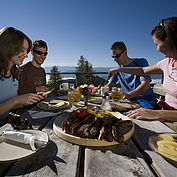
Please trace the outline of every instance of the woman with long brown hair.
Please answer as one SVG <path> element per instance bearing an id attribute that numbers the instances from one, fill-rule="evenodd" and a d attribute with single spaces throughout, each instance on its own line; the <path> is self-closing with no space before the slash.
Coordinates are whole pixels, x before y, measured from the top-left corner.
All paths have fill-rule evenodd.
<path id="1" fill-rule="evenodd" d="M 30 93 L 18 96 L 17 94 L 18 84 L 18 66 L 22 64 L 24 59 L 28 57 L 27 53 L 28 54 L 31 48 L 32 43 L 30 39 L 22 32 L 13 27 L 5 27 L 0 30 L 0 119 L 3 118 L 8 111 L 13 108 L 17 108 L 32 104 L 37 102 L 41 100 L 43 97 L 39 95 Z"/>

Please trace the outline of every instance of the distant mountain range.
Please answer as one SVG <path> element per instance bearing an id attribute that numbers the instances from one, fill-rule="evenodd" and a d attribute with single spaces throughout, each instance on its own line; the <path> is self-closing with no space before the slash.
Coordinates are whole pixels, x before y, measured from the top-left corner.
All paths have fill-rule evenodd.
<path id="1" fill-rule="evenodd" d="M 76 68 L 77 67 L 71 66 L 57 66 L 60 73 L 61 72 L 75 72 Z M 107 72 L 112 68 L 114 67 L 93 67 L 93 71 L 98 72 Z M 73 74 L 65 74 L 61 76 L 64 78 L 72 78 L 76 76 Z M 161 77 L 161 74 L 154 74 L 156 75 L 151 75 L 151 78 L 154 79 L 161 79 L 162 75 Z M 46 73 L 50 73 L 52 68 L 51 66 L 47 67 L 44 67 Z M 107 74 L 99 74 L 97 75 L 105 79 L 107 78 Z"/>

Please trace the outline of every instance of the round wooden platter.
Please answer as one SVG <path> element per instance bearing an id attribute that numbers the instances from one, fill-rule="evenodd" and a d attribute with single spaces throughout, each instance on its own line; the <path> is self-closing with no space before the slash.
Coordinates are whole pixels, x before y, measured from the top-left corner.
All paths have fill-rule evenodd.
<path id="1" fill-rule="evenodd" d="M 37 102 L 37 107 L 40 109 L 48 111 L 56 111 L 62 109 L 67 109 L 71 107 L 71 106 L 68 101 L 58 100 L 53 100 L 49 101 L 42 101 L 38 103 Z M 64 102 L 65 104 L 59 107 L 51 107 L 49 106 L 54 105 L 60 102 Z"/>
<path id="2" fill-rule="evenodd" d="M 87 138 L 83 138 L 68 134 L 63 131 L 62 130 L 62 122 L 67 119 L 70 113 L 65 113 L 67 114 L 63 114 L 57 117 L 53 124 L 53 129 L 54 133 L 62 139 L 66 141 L 71 143 L 80 145 L 85 146 L 109 146 L 119 144 L 119 143 L 115 141 L 111 142 L 109 142 L 105 140 L 91 139 Z M 129 129 L 125 130 L 124 139 L 124 141 L 128 140 L 134 133 L 134 129 L 135 129 L 134 123 L 132 123 L 133 126 Z"/>

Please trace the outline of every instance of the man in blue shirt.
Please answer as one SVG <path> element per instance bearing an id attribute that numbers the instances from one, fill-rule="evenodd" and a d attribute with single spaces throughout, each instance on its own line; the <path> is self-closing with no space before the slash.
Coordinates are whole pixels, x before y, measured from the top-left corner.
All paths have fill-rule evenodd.
<path id="1" fill-rule="evenodd" d="M 125 98 L 130 100 L 131 101 L 137 101 L 144 107 L 149 108 L 153 108 L 152 105 L 156 105 L 157 100 L 156 99 L 152 89 L 150 86 L 151 77 L 150 75 L 142 76 L 138 76 L 121 72 L 116 72 L 117 67 L 116 68 L 110 69 L 108 76 L 110 78 L 109 82 L 106 86 L 112 87 L 119 81 L 122 88 L 125 94 Z M 127 55 L 127 49 L 124 43 L 120 41 L 116 42 L 112 45 L 111 50 L 112 57 L 114 60 L 118 65 L 118 67 L 143 67 L 148 66 L 148 63 L 146 59 L 142 58 L 136 59 L 138 58 L 129 58 Z"/>

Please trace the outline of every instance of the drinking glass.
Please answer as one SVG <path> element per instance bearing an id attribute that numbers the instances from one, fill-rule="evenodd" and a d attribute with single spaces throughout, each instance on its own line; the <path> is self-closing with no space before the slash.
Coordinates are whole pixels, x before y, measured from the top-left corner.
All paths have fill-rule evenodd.
<path id="1" fill-rule="evenodd" d="M 68 94 L 68 99 L 69 103 L 73 103 L 73 95 L 72 91 L 69 91 Z"/>
<path id="2" fill-rule="evenodd" d="M 73 102 L 75 103 L 79 103 L 80 101 L 81 95 L 78 93 L 74 91 L 73 94 Z"/>
<path id="3" fill-rule="evenodd" d="M 121 88 L 113 87 L 112 90 L 111 94 L 112 98 L 113 101 L 117 101 L 122 100 L 123 96 L 123 92 Z"/>
<path id="4" fill-rule="evenodd" d="M 81 95 L 74 90 L 73 91 L 69 91 L 68 94 L 68 101 L 71 103 L 79 103 L 81 96 Z"/>
<path id="5" fill-rule="evenodd" d="M 108 93 L 109 93 L 109 87 L 101 87 L 101 94 L 102 96 L 105 92 Z"/>

